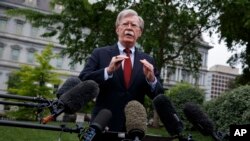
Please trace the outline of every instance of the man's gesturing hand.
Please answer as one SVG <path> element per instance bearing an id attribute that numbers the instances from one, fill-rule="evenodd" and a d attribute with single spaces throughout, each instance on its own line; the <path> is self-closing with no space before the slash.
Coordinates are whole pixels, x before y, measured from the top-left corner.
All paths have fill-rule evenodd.
<path id="1" fill-rule="evenodd" d="M 150 82 L 154 82 L 155 78 L 154 72 L 154 68 L 152 64 L 151 64 L 146 60 L 144 59 L 139 61 L 143 64 L 143 69 L 144 75 L 145 75 L 147 80 Z"/>
<path id="2" fill-rule="evenodd" d="M 112 58 L 109 65 L 106 69 L 107 69 L 107 73 L 110 74 L 111 74 L 118 69 L 121 65 L 121 63 L 123 60 L 129 58 L 125 55 L 120 55 L 116 56 L 112 57 Z"/>

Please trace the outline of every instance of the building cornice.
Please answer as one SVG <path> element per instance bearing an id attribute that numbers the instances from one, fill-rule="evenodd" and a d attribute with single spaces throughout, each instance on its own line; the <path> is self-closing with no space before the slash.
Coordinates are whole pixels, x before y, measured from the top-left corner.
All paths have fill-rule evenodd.
<path id="1" fill-rule="evenodd" d="M 240 74 L 229 73 L 218 71 L 208 71 L 209 73 L 214 74 L 219 74 L 226 75 L 235 76 L 239 76 Z"/>
<path id="2" fill-rule="evenodd" d="M 29 43 L 42 45 L 43 46 L 48 44 L 51 43 L 56 47 L 60 48 L 64 48 L 67 47 L 60 44 L 57 42 L 44 40 L 35 38 L 33 38 L 25 36 L 19 36 L 15 34 L 12 34 L 4 32 L 0 32 L 0 33 L 4 33 L 2 34 L 0 34 L 0 37 L 4 39 L 7 39 L 16 40 Z"/>
<path id="3" fill-rule="evenodd" d="M 199 45 L 204 48 L 208 49 L 208 50 L 213 48 L 214 47 L 210 45 L 206 42 L 201 39 L 195 39 L 196 44 Z"/>
<path id="4" fill-rule="evenodd" d="M 8 8 L 24 8 L 37 11 L 42 13 L 47 14 L 51 13 L 52 12 L 43 9 L 37 8 L 39 7 L 34 7 L 20 3 L 16 3 L 8 1 L 0 1 L 0 5 L 4 6 Z"/>

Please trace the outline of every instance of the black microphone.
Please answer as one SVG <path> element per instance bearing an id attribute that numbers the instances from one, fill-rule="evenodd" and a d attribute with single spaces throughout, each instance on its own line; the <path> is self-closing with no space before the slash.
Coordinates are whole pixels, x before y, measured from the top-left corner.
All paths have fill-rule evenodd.
<path id="1" fill-rule="evenodd" d="M 219 141 L 221 140 L 220 138 L 214 130 L 214 126 L 212 120 L 202 111 L 198 105 L 191 102 L 187 102 L 189 103 L 186 103 L 183 110 L 186 117 L 188 121 L 190 121 L 194 126 L 196 128 L 204 135 L 207 136 L 212 136 L 215 141 Z"/>
<path id="2" fill-rule="evenodd" d="M 88 103 L 90 101 L 95 98 L 98 94 L 99 93 L 99 89 L 98 85 L 95 81 L 91 80 L 87 80 L 80 83 L 73 88 L 69 90 L 64 94 L 62 94 L 58 100 L 52 103 L 51 109 L 52 108 L 51 112 L 52 114 L 42 119 L 42 123 L 46 124 L 48 122 L 55 119 L 55 118 L 63 112 L 71 114 L 76 112 L 82 108 L 84 104 Z"/>
<path id="3" fill-rule="evenodd" d="M 56 92 L 57 99 L 58 98 L 60 98 L 60 96 L 76 86 L 77 85 L 82 82 L 78 77 L 71 77 L 67 79 L 66 80 L 63 84 Z"/>
<path id="4" fill-rule="evenodd" d="M 125 107 L 126 126 L 126 129 L 128 133 L 128 137 L 133 140 L 136 141 L 138 141 L 142 139 L 145 135 L 145 134 L 147 127 L 147 116 L 146 111 L 143 105 L 137 101 L 135 100 L 133 100 L 129 102 Z"/>
<path id="5" fill-rule="evenodd" d="M 157 113 L 165 128 L 171 136 L 177 135 L 179 139 L 181 136 L 181 132 L 182 132 L 184 127 L 182 122 L 177 115 L 177 113 L 174 107 L 171 102 L 165 95 L 161 94 L 157 96 L 153 99 L 153 105 Z"/>
<path id="6" fill-rule="evenodd" d="M 80 141 L 82 140 L 83 141 L 92 141 L 98 134 L 102 133 L 112 117 L 112 112 L 110 110 L 106 109 L 102 109 L 97 115 L 93 121 L 90 125 L 88 129 L 82 134 L 80 134 Z"/>

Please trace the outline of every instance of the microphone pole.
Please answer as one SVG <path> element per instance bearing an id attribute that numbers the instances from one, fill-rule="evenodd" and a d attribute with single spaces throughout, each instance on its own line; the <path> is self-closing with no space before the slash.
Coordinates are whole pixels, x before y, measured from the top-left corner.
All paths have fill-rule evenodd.
<path id="1" fill-rule="evenodd" d="M 41 113 L 43 112 L 44 108 L 50 108 L 53 104 L 54 102 L 52 100 L 48 100 L 44 98 L 39 97 L 35 97 L 23 96 L 11 94 L 0 94 L 0 98 L 6 98 L 20 100 L 25 100 L 25 102 L 21 102 L 7 101 L 0 101 L 0 104 L 9 105 L 22 106 L 32 108 L 37 108 L 36 112 L 36 116 L 39 118 L 43 118 L 42 117 Z M 27 101 L 31 101 L 32 102 L 27 102 Z"/>
<path id="2" fill-rule="evenodd" d="M 0 120 L 0 126 L 18 127 L 24 128 L 35 129 L 39 129 L 52 131 L 56 131 L 72 133 L 77 133 L 78 135 L 78 137 L 83 130 L 84 130 L 82 124 L 77 123 L 75 128 L 69 128 L 65 126 L 67 125 L 63 125 L 63 124 L 59 126 L 48 125 L 40 124 L 36 124 L 25 122 L 12 121 L 4 120 Z"/>
<path id="3" fill-rule="evenodd" d="M 38 109 L 36 111 L 36 115 L 40 117 L 42 115 L 40 115 L 43 111 L 43 109 L 50 106 L 50 103 L 40 103 L 36 104 L 38 103 L 25 102 L 21 102 L 5 101 L 0 101 L 0 104 L 6 105 L 10 105 L 21 106 L 30 108 L 34 108 Z"/>
<path id="4" fill-rule="evenodd" d="M 0 104 L 6 105 L 10 105 L 21 106 L 35 108 L 33 107 L 38 108 L 42 107 L 40 106 L 41 104 L 30 103 L 24 102 L 18 102 L 4 101 L 0 101 Z"/>
<path id="5" fill-rule="evenodd" d="M 12 99 L 23 100 L 37 102 L 41 103 L 45 103 L 50 102 L 50 101 L 41 97 L 34 97 L 26 96 L 22 96 L 11 94 L 0 94 L 0 98 L 7 98 Z"/>
<path id="6" fill-rule="evenodd" d="M 82 127 L 70 128 L 66 127 L 65 125 L 57 126 L 50 125 L 36 124 L 25 122 L 12 121 L 4 120 L 0 120 L 0 125 L 4 126 L 19 127 L 23 128 L 40 129 L 54 131 L 60 131 L 74 133 L 80 133 L 80 132 L 82 129 Z"/>

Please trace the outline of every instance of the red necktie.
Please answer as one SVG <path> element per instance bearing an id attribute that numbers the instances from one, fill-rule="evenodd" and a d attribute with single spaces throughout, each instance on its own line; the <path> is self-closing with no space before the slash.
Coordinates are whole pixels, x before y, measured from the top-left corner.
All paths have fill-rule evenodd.
<path id="1" fill-rule="evenodd" d="M 125 59 L 124 62 L 124 75 L 125 87 L 128 88 L 131 76 L 132 69 L 132 65 L 130 57 L 130 53 L 131 53 L 130 49 L 126 48 L 124 51 L 126 54 L 128 58 L 129 59 Z"/>

